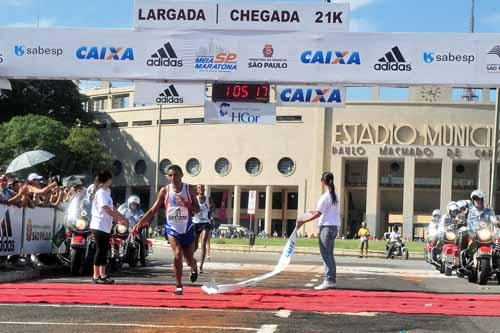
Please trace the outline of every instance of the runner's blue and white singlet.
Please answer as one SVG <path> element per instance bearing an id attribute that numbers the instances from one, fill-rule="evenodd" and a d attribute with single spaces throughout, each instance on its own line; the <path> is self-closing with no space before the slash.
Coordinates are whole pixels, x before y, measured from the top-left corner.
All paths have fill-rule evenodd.
<path id="1" fill-rule="evenodd" d="M 187 202 L 191 203 L 191 197 L 189 194 L 189 186 L 183 183 L 181 192 L 177 193 L 173 190 L 173 186 L 171 184 L 166 186 L 167 191 L 164 204 L 165 204 L 165 211 L 166 221 L 165 226 L 167 233 L 171 233 L 181 235 L 186 233 L 193 227 L 192 218 L 188 208 L 187 207 L 179 206 L 176 201 L 176 196 L 180 195 Z"/>
<path id="2" fill-rule="evenodd" d="M 193 223 L 198 224 L 206 223 L 210 223 L 210 210 L 209 201 L 208 197 L 205 197 L 205 201 L 203 203 L 199 202 L 200 212 L 194 215 L 193 219 Z"/>

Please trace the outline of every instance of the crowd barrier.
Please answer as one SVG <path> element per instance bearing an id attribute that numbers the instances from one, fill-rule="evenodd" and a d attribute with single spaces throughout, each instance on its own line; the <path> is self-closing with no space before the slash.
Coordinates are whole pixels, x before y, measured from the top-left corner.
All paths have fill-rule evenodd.
<path id="1" fill-rule="evenodd" d="M 61 225 L 65 225 L 65 212 L 56 208 L 21 208 L 13 206 L 0 205 L 0 256 L 16 255 L 23 254 L 40 254 L 57 253 L 59 249 L 52 245 L 52 238 L 56 231 L 60 229 Z"/>

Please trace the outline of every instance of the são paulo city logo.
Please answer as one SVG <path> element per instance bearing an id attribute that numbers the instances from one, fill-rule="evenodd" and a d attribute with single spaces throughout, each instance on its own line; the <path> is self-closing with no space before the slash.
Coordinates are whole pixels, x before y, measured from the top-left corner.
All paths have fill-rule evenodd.
<path id="1" fill-rule="evenodd" d="M 274 57 L 274 50 L 272 44 L 266 44 L 262 50 L 263 57 L 259 57 L 249 58 L 248 68 L 259 69 L 284 69 L 288 68 L 287 58 Z"/>
<path id="2" fill-rule="evenodd" d="M 489 73 L 500 73 L 500 45 L 495 45 L 488 53 L 488 62 L 486 66 L 488 74 Z"/>
<path id="3" fill-rule="evenodd" d="M 301 88 L 286 88 L 282 90 L 279 97 L 281 102 L 292 103 L 342 103 L 342 98 L 341 94 L 340 89 L 331 88 L 327 87 L 323 88 Z"/>
<path id="4" fill-rule="evenodd" d="M 358 51 L 344 51 L 322 50 L 307 50 L 303 51 L 300 57 L 302 63 L 307 64 L 327 64 L 350 65 L 360 65 L 361 63 L 360 55 Z"/>
<path id="5" fill-rule="evenodd" d="M 161 104 L 182 104 L 184 101 L 183 96 L 182 98 L 173 84 L 169 85 L 163 92 L 162 91 L 156 99 L 156 103 Z"/>
<path id="6" fill-rule="evenodd" d="M 131 61 L 135 60 L 133 48 L 117 47 L 107 47 L 87 46 L 83 46 L 77 49 L 76 54 L 77 59 L 84 60 L 88 60 L 121 61 Z"/>
<path id="7" fill-rule="evenodd" d="M 167 42 L 154 53 L 150 57 L 147 61 L 147 66 L 152 67 L 183 67 L 183 60 L 179 58 L 172 45 L 170 42 Z"/>
<path id="8" fill-rule="evenodd" d="M 379 71 L 412 71 L 412 67 L 411 63 L 408 63 L 397 45 L 390 49 L 384 56 L 378 59 L 378 63 L 374 65 L 374 70 Z"/>
<path id="9" fill-rule="evenodd" d="M 197 55 L 195 60 L 194 69 L 199 72 L 233 72 L 237 70 L 238 58 L 238 54 L 227 50 L 222 47 L 217 45 L 214 41 L 211 41 L 207 47 L 202 47 L 198 50 Z"/>

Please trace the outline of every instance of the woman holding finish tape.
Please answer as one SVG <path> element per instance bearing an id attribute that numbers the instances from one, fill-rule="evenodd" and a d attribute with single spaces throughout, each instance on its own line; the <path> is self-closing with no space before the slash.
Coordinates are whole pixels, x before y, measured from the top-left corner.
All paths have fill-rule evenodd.
<path id="1" fill-rule="evenodd" d="M 340 225 L 340 206 L 338 193 L 336 193 L 333 181 L 335 176 L 330 172 L 326 172 L 322 175 L 321 182 L 323 188 L 327 190 L 319 199 L 316 210 L 309 213 L 297 221 L 297 230 L 306 223 L 319 218 L 319 239 L 320 251 L 325 269 L 325 278 L 322 284 L 318 285 L 313 289 L 318 290 L 336 289 L 336 265 L 334 255 L 334 248 L 335 240 L 339 231 Z"/>

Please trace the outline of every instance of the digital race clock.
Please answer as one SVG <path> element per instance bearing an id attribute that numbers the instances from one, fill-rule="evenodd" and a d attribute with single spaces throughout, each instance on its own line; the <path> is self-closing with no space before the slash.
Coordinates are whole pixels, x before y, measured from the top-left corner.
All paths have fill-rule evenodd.
<path id="1" fill-rule="evenodd" d="M 235 83 L 213 83 L 212 90 L 212 101 L 216 102 L 219 101 L 245 102 L 250 103 L 269 103 L 270 99 L 270 84 L 257 84 Z"/>

